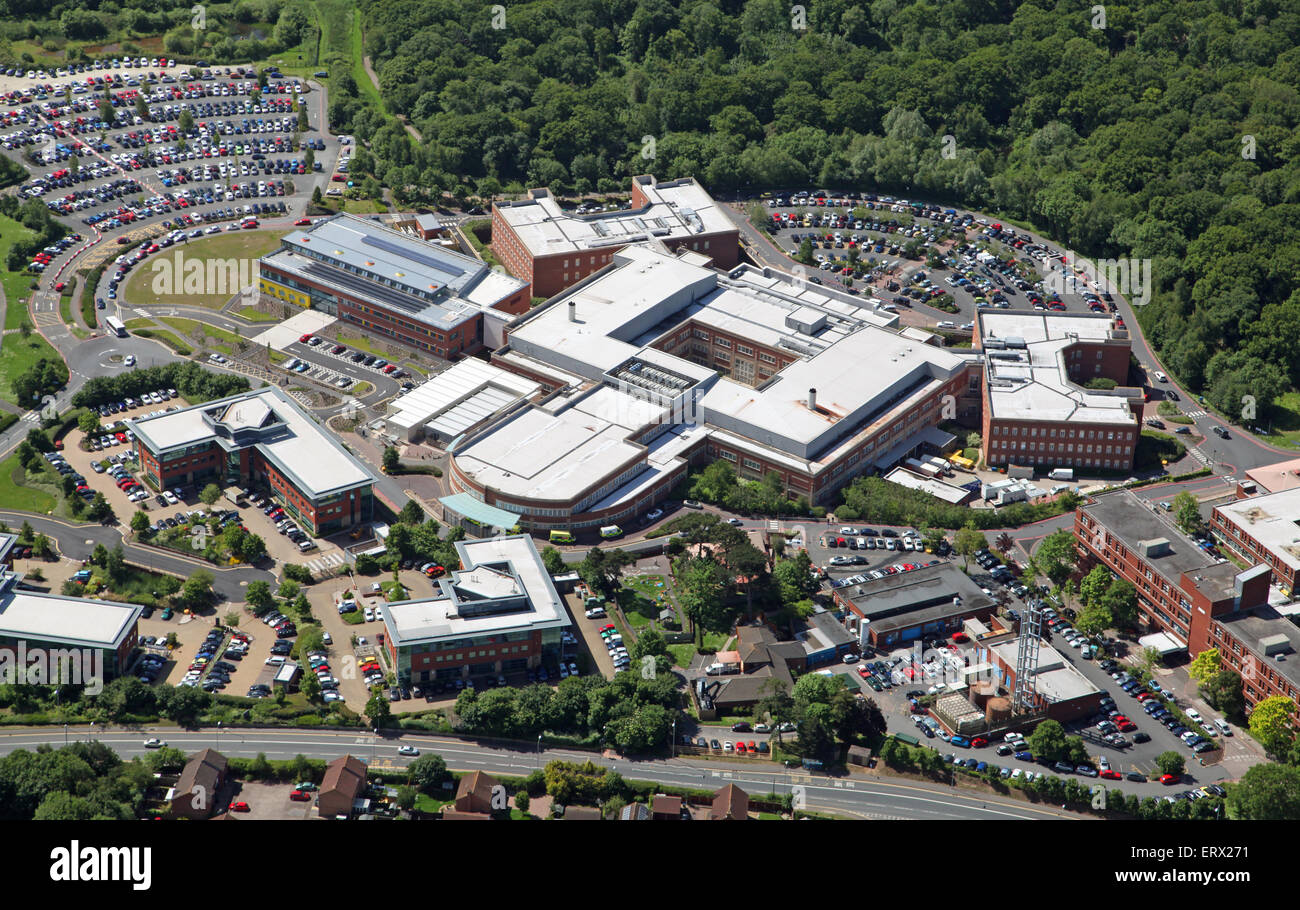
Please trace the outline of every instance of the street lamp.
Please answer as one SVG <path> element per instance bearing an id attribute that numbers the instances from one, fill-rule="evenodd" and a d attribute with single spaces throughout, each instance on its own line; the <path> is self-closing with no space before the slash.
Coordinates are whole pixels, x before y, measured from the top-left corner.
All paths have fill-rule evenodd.
<path id="1" fill-rule="evenodd" d="M 537 753 L 536 766 L 540 769 L 540 762 L 541 744 L 542 736 L 540 733 L 537 738 Z"/>
<path id="2" fill-rule="evenodd" d="M 68 723 L 63 724 L 65 736 L 65 748 L 68 744 Z"/>
<path id="3" fill-rule="evenodd" d="M 676 738 L 676 719 L 674 719 L 672 723 L 672 730 L 671 753 L 672 757 L 675 758 Z"/>

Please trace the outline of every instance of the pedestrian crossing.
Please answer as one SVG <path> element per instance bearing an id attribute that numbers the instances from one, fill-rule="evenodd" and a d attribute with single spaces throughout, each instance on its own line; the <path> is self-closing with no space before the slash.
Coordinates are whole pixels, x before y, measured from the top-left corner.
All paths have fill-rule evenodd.
<path id="1" fill-rule="evenodd" d="M 61 320 L 58 313 L 42 311 L 39 311 L 34 314 L 34 320 L 37 326 L 52 326 L 61 324 Z"/>
<path id="2" fill-rule="evenodd" d="M 1186 412 L 1186 416 L 1190 418 L 1196 419 L 1207 416 L 1207 412 L 1203 410 L 1195 410 Z"/>
<path id="3" fill-rule="evenodd" d="M 41 419 L 40 414 L 34 411 L 28 411 L 21 416 L 20 420 L 35 423 L 39 423 Z"/>
<path id="4" fill-rule="evenodd" d="M 1203 452 L 1199 448 L 1194 446 L 1187 450 L 1198 462 L 1205 466 L 1210 466 L 1212 462 L 1210 458 Z"/>
<path id="5" fill-rule="evenodd" d="M 305 563 L 306 566 L 313 574 L 320 575 L 330 574 L 335 568 L 341 565 L 345 562 L 343 555 L 338 552 L 334 552 Z"/>

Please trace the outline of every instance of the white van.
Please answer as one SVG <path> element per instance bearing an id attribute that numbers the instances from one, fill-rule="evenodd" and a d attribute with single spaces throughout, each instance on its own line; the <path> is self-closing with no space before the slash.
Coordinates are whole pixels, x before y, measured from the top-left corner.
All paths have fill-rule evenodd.
<path id="1" fill-rule="evenodd" d="M 1065 468 L 1058 468 L 1050 471 L 1048 475 L 1049 479 L 1058 480 L 1073 481 L 1074 477 L 1073 469 Z"/>
<path id="2" fill-rule="evenodd" d="M 620 537 L 623 533 L 621 527 L 615 524 L 616 525 L 604 526 L 600 528 L 600 536 L 605 539 Z"/>

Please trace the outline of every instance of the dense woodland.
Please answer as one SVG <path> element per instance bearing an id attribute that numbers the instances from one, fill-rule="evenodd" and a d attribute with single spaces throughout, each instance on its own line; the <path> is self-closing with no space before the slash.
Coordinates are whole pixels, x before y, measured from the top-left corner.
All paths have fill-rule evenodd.
<path id="1" fill-rule="evenodd" d="M 809 184 L 876 189 L 962 203 L 1036 226 L 1084 255 L 1152 258 L 1155 294 L 1141 316 L 1145 330 L 1179 378 L 1234 414 L 1244 393 L 1265 404 L 1300 380 L 1300 328 L 1297 143 L 1300 9 L 1282 2 L 1158 2 L 1131 6 L 1107 4 L 1102 29 L 1090 2 L 807 2 L 806 29 L 793 28 L 790 4 L 773 0 L 555 0 L 506 5 L 503 23 L 488 3 L 416 0 L 372 0 L 363 4 L 366 51 L 374 56 L 385 103 L 422 133 L 421 144 L 345 89 L 332 99 L 330 111 L 373 139 L 371 166 L 377 178 L 403 192 L 472 187 L 487 195 L 543 184 L 580 192 L 623 189 L 630 174 L 696 175 L 714 192 Z"/>

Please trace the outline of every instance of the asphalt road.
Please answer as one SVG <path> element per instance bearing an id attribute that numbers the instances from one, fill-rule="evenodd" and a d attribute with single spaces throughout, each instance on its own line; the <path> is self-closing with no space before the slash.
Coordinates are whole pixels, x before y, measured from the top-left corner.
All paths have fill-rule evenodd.
<path id="1" fill-rule="evenodd" d="M 149 754 L 143 740 L 155 736 L 188 753 L 210 746 L 228 756 L 254 757 L 263 752 L 270 759 L 291 759 L 300 753 L 327 761 L 349 753 L 373 765 L 379 762 L 398 770 L 413 760 L 396 754 L 400 744 L 414 745 L 425 754 L 440 754 L 452 769 L 523 777 L 552 760 L 587 761 L 616 770 L 627 778 L 687 787 L 716 788 L 732 782 L 753 794 L 787 793 L 797 786 L 807 809 L 850 817 L 889 820 L 1077 819 L 1081 817 L 1058 809 L 924 782 L 863 775 L 836 778 L 793 771 L 766 762 L 761 769 L 746 763 L 685 759 L 624 759 L 565 749 L 534 749 L 525 744 L 505 746 L 441 736 L 403 735 L 375 736 L 364 730 L 328 731 L 246 729 L 183 731 L 172 728 L 109 729 L 95 731 L 93 739 L 107 744 L 126 759 Z M 0 731 L 0 754 L 63 742 L 63 731 L 55 727 L 7 729 Z M 70 740 L 92 738 L 85 727 L 68 731 Z"/>
<path id="2" fill-rule="evenodd" d="M 213 589 L 222 599 L 229 602 L 244 602 L 244 588 L 253 580 L 263 580 L 275 586 L 275 576 L 267 571 L 250 567 L 223 568 L 170 555 L 155 548 L 138 546 L 124 541 L 122 532 L 113 526 L 90 524 L 73 525 L 56 518 L 11 511 L 0 511 L 0 518 L 12 528 L 18 528 L 25 520 L 38 532 L 56 540 L 60 552 L 64 557 L 76 560 L 87 559 L 98 544 L 111 548 L 122 543 L 126 557 L 131 563 L 186 578 L 202 567 L 214 576 Z"/>

